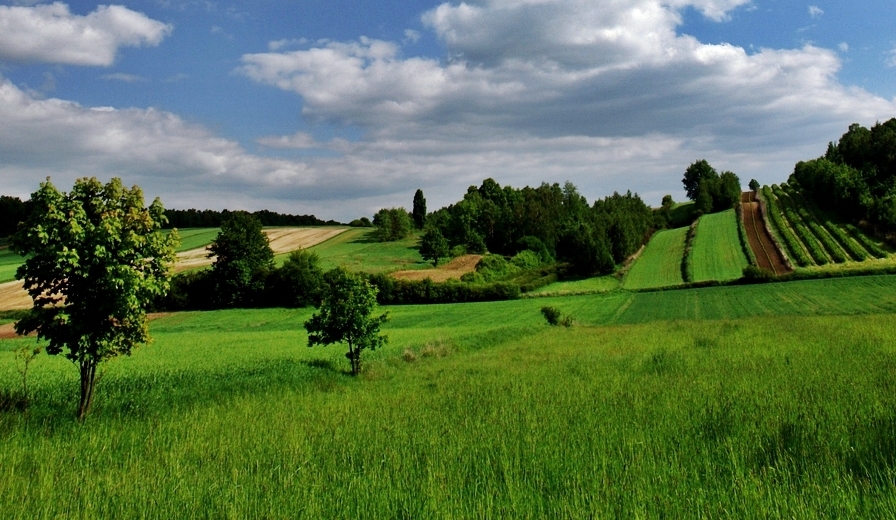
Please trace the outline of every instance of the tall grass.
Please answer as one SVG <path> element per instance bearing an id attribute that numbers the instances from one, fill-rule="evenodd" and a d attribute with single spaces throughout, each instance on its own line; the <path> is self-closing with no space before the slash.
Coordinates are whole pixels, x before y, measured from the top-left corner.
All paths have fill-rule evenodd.
<path id="1" fill-rule="evenodd" d="M 299 323 L 309 312 L 276 310 L 177 314 L 152 322 L 156 343 L 110 365 L 101 387 L 95 415 L 82 427 L 68 417 L 74 372 L 65 363 L 43 358 L 33 374 L 35 406 L 27 413 L 0 412 L 0 510 L 6 518 L 61 517 L 340 517 L 675 517 L 888 517 L 896 508 L 896 324 L 891 315 L 767 318 L 743 320 L 669 321 L 601 327 L 548 328 L 527 301 L 495 304 L 392 308 L 391 345 L 374 353 L 362 378 L 347 377 L 339 349 L 307 349 Z M 0 369 L 8 368 L 9 352 L 1 352 Z M 595 296 L 564 300 L 602 301 Z"/>

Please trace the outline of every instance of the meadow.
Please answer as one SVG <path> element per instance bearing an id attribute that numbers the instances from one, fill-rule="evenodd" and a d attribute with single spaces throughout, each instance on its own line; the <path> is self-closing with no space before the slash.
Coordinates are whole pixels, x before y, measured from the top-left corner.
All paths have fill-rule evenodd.
<path id="1" fill-rule="evenodd" d="M 743 269 L 749 265 L 738 235 L 737 218 L 734 209 L 721 212 L 701 216 L 697 226 L 692 249 L 688 258 L 688 268 L 691 282 L 716 281 L 726 281 L 738 279 L 743 276 Z"/>
<path id="2" fill-rule="evenodd" d="M 341 266 L 351 271 L 365 271 L 369 273 L 379 273 L 399 270 L 422 269 L 432 268 L 432 264 L 423 260 L 418 251 L 419 237 L 415 234 L 405 239 L 391 242 L 379 242 L 372 236 L 373 228 L 354 228 L 308 249 L 318 254 L 321 260 L 321 267 L 326 270 Z M 281 263 L 287 254 L 278 259 Z"/>
<path id="3" fill-rule="evenodd" d="M 655 233 L 640 256 L 634 263 L 626 275 L 623 284 L 626 289 L 638 289 L 667 287 L 683 284 L 681 265 L 685 247 L 685 243 L 688 227 L 683 227 Z"/>
<path id="4" fill-rule="evenodd" d="M 624 292 L 475 304 L 391 307 L 387 347 L 365 355 L 366 370 L 358 379 L 349 376 L 341 347 L 307 349 L 301 324 L 312 310 L 242 310 L 171 314 L 152 321 L 153 344 L 106 365 L 93 415 L 81 426 L 72 419 L 77 371 L 63 359 L 41 357 L 31 367 L 32 408 L 0 412 L 0 509 L 6 518 L 64 517 L 360 517 L 708 517 L 747 518 L 888 517 L 896 508 L 896 423 L 896 277 L 882 276 L 644 293 Z M 11 350 L 34 339 L 0 340 L 0 389 L 18 384 Z M 544 304 L 556 305 L 577 319 L 572 329 L 547 327 L 537 310 Z M 648 315 L 645 308 L 684 306 L 666 315 Z M 715 314 L 705 312 L 723 301 L 738 302 Z"/>
<path id="5" fill-rule="evenodd" d="M 15 273 L 19 265 L 23 263 L 23 258 L 11 251 L 7 246 L 3 248 L 0 248 L 0 283 L 11 281 L 15 279 Z"/>
<path id="6" fill-rule="evenodd" d="M 180 243 L 175 252 L 182 252 L 204 247 L 212 243 L 220 232 L 220 228 L 187 228 L 183 229 L 178 229 L 178 235 L 180 239 Z M 164 231 L 170 232 L 168 229 Z"/>

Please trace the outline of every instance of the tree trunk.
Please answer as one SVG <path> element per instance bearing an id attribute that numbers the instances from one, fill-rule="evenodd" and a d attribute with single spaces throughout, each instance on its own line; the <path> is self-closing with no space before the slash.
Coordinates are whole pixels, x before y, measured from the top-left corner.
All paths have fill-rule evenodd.
<path id="1" fill-rule="evenodd" d="M 78 411 L 78 421 L 83 422 L 91 406 L 96 380 L 97 361 L 90 359 L 80 361 L 80 399 Z"/>

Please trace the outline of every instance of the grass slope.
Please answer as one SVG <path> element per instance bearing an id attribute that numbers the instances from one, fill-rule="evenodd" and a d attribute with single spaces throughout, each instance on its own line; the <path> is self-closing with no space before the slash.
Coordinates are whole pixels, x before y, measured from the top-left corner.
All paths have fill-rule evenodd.
<path id="1" fill-rule="evenodd" d="M 321 259 L 321 266 L 326 270 L 340 266 L 352 271 L 363 271 L 374 273 L 400 270 L 433 268 L 431 264 L 423 260 L 417 248 L 419 239 L 415 236 L 400 241 L 390 242 L 378 242 L 372 238 L 372 228 L 354 228 L 308 249 L 317 253 Z"/>
<path id="2" fill-rule="evenodd" d="M 0 508 L 6 518 L 75 517 L 206 517 L 697 517 L 888 517 L 896 507 L 896 391 L 896 319 L 862 296 L 870 288 L 893 294 L 896 277 L 879 277 L 867 286 L 845 278 L 818 287 L 806 282 L 762 286 L 781 289 L 768 303 L 788 293 L 804 312 L 837 312 L 833 300 L 846 298 L 862 316 L 763 317 L 750 319 L 653 321 L 638 325 L 547 327 L 536 312 L 543 299 L 484 304 L 394 307 L 387 329 L 391 344 L 367 357 L 367 370 L 358 380 L 347 376 L 341 347 L 306 349 L 301 324 L 309 310 L 248 310 L 175 314 L 151 323 L 156 342 L 106 366 L 93 417 L 82 427 L 71 420 L 77 372 L 66 360 L 41 357 L 30 374 L 34 405 L 28 414 L 0 411 Z M 611 322 L 615 313 L 629 313 L 641 298 L 674 293 L 615 294 L 550 299 L 592 322 Z M 11 348 L 33 340 L 0 341 L 0 389 L 15 385 Z M 696 299 L 720 291 L 741 302 L 755 287 L 725 287 L 686 292 Z"/>
<path id="3" fill-rule="evenodd" d="M 548 295 L 557 296 L 598 293 L 608 292 L 620 288 L 620 280 L 614 275 L 609 275 L 576 280 L 568 280 L 555 282 L 534 290 L 526 294 L 534 296 L 544 296 Z"/>
<path id="4" fill-rule="evenodd" d="M 743 251 L 738 234 L 736 215 L 733 208 L 722 212 L 704 215 L 700 218 L 696 231 L 692 249 L 688 259 L 691 281 L 698 282 L 714 280 L 721 281 L 735 280 L 742 277 L 743 269 L 749 264 Z"/>
<path id="5" fill-rule="evenodd" d="M 626 276 L 623 285 L 627 289 L 637 289 L 667 287 L 683 284 L 681 269 L 681 264 L 685 246 L 685 240 L 688 227 L 674 229 L 657 232 L 652 238 L 641 255 L 632 266 Z"/>
<path id="6" fill-rule="evenodd" d="M 186 228 L 184 229 L 178 229 L 178 234 L 180 238 L 180 243 L 176 250 L 177 252 L 181 252 L 199 248 L 209 245 L 217 236 L 221 228 Z M 167 233 L 169 230 L 163 230 Z"/>
<path id="7" fill-rule="evenodd" d="M 19 265 L 21 265 L 24 261 L 23 257 L 16 254 L 7 247 L 0 249 L 0 283 L 11 281 L 15 279 L 15 273 Z"/>

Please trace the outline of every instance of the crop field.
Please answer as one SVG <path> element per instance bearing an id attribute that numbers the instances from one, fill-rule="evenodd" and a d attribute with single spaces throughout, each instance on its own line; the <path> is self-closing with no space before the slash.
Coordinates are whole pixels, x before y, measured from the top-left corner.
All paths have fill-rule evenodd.
<path id="1" fill-rule="evenodd" d="M 420 255 L 418 249 L 419 237 L 413 236 L 404 240 L 392 242 L 379 242 L 372 238 L 372 228 L 353 228 L 309 249 L 320 256 L 322 269 L 326 270 L 341 266 L 351 271 L 365 271 L 371 273 L 389 272 L 399 270 L 422 269 L 432 268 L 432 264 L 424 260 Z"/>
<path id="2" fill-rule="evenodd" d="M 184 229 L 178 229 L 178 234 L 180 239 L 180 243 L 175 252 L 183 252 L 207 246 L 215 239 L 221 228 L 186 228 Z M 165 232 L 171 232 L 167 230 Z"/>
<path id="3" fill-rule="evenodd" d="M 735 211 L 731 209 L 723 212 L 705 215 L 701 216 L 697 227 L 692 249 L 688 259 L 688 267 L 692 282 L 697 282 L 713 280 L 720 281 L 734 280 L 742 277 L 743 270 L 748 264 L 739 238 Z"/>
<path id="4" fill-rule="evenodd" d="M 6 247 L 0 249 L 0 283 L 7 282 L 15 279 L 15 273 L 18 266 L 22 264 L 24 260 L 22 257 L 14 253 Z"/>
<path id="5" fill-rule="evenodd" d="M 620 280 L 614 275 L 607 275 L 605 276 L 595 277 L 578 280 L 567 280 L 555 282 L 526 293 L 533 296 L 562 296 L 608 292 L 620 288 Z"/>
<path id="6" fill-rule="evenodd" d="M 896 508 L 896 319 L 896 277 L 882 276 L 650 293 L 614 293 L 490 303 L 391 307 L 387 347 L 365 355 L 366 372 L 352 379 L 340 347 L 307 348 L 302 324 L 311 310 L 243 310 L 173 314 L 150 322 L 155 342 L 105 366 L 93 414 L 83 426 L 72 420 L 78 371 L 68 361 L 42 356 L 29 371 L 32 405 L 28 412 L 0 410 L 0 509 L 6 518 L 65 517 L 181 517 L 186 513 L 212 517 L 729 517 L 744 518 L 889 517 Z M 0 390 L 20 384 L 11 350 L 34 339 L 0 340 Z M 553 304 L 577 318 L 572 329 L 547 327 L 537 310 Z M 649 317 L 644 307 L 686 307 L 683 311 Z M 740 302 L 714 314 L 706 312 L 724 300 Z"/>
<path id="7" fill-rule="evenodd" d="M 669 230 L 659 231 L 653 236 L 640 257 L 636 260 L 627 274 L 623 284 L 625 289 L 637 289 L 666 287 L 684 284 L 682 276 L 681 267 L 688 227 Z"/>

